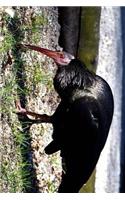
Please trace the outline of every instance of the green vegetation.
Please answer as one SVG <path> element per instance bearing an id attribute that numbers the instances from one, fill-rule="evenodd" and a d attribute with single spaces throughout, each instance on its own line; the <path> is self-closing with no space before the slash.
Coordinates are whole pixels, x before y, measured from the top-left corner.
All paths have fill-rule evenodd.
<path id="1" fill-rule="evenodd" d="M 52 77 L 51 79 L 51 74 L 49 72 L 45 72 L 44 69 L 43 71 L 41 65 L 37 64 L 35 64 L 35 67 L 33 64 L 33 68 L 32 73 L 30 77 L 30 79 L 34 86 L 36 86 L 40 84 L 44 84 L 45 85 L 50 89 L 52 88 L 53 82 Z"/>
<path id="2" fill-rule="evenodd" d="M 22 57 L 23 50 L 19 48 L 18 44 L 22 42 L 27 35 L 27 39 L 30 35 L 30 40 L 36 43 L 40 41 L 40 35 L 38 31 L 40 26 L 47 24 L 47 20 L 42 16 L 38 14 L 34 15 L 34 17 L 24 23 L 25 13 L 25 8 L 16 9 L 14 18 L 11 18 L 7 13 L 3 12 L 0 13 L 1 20 L 3 25 L 1 31 L 2 39 L 0 43 L 0 58 L 2 61 L 2 63 L 6 63 L 7 58 L 7 52 L 9 51 L 12 57 L 12 65 L 8 65 L 1 71 L 2 85 L 0 92 L 1 103 L 0 108 L 2 126 L 3 132 L 1 133 L 0 140 L 1 149 L 0 158 L 0 192 L 30 192 L 37 191 L 37 187 L 35 185 L 35 173 L 33 169 L 31 146 L 30 142 L 31 140 L 29 132 L 29 126 L 24 122 L 20 121 L 15 113 L 15 101 L 17 97 L 23 100 L 24 103 L 26 103 L 26 96 L 31 92 L 31 88 L 29 88 L 26 84 L 27 77 L 25 71 L 25 66 L 26 62 Z M 41 75 L 40 66 L 39 66 L 34 69 L 32 76 L 32 84 L 36 85 L 40 83 L 52 85 L 52 83 L 49 78 L 49 75 L 45 75 L 44 71 Z"/>
<path id="3" fill-rule="evenodd" d="M 100 19 L 101 7 L 82 7 L 81 16 L 81 27 L 80 36 L 79 47 L 78 51 L 79 57 L 86 65 L 90 70 L 95 72 L 96 70 L 96 63 L 98 55 L 99 36 Z"/>

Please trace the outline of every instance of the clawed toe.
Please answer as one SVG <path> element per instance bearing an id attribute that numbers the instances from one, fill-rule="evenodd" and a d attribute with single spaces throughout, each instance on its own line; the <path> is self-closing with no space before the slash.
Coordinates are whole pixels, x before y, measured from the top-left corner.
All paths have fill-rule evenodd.
<path id="1" fill-rule="evenodd" d="M 27 112 L 25 108 L 22 108 L 21 104 L 19 100 L 16 100 L 15 104 L 16 106 L 17 111 L 15 112 L 18 114 L 26 114 L 26 112 Z"/>

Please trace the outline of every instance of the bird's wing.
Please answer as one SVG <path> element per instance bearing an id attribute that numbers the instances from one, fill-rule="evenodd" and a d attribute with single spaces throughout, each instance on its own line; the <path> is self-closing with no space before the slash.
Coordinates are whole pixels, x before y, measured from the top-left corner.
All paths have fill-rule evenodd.
<path id="1" fill-rule="evenodd" d="M 100 108 L 97 100 L 92 97 L 84 97 L 76 100 L 72 103 L 71 104 L 67 113 L 67 120 L 66 125 L 69 135 L 69 140 L 74 143 L 75 141 L 79 140 L 79 142 L 85 143 L 89 141 L 90 142 L 93 144 L 94 140 L 96 140 L 98 136 L 100 131 L 100 127 L 101 117 Z"/>
<path id="2" fill-rule="evenodd" d="M 67 172 L 67 176 L 70 183 L 71 185 L 71 182 L 76 185 L 76 188 L 82 186 L 88 179 L 94 169 L 97 162 L 102 149 L 102 147 L 100 148 L 99 142 L 103 142 L 99 140 L 103 140 L 103 135 L 101 135 L 100 120 L 100 112 L 99 108 L 98 103 L 95 99 L 91 98 L 81 98 L 79 99 L 78 99 L 72 103 L 67 114 L 67 121 L 65 126 L 64 139 L 63 143 L 64 145 L 62 149 L 62 157 L 64 158 L 66 166 Z"/>

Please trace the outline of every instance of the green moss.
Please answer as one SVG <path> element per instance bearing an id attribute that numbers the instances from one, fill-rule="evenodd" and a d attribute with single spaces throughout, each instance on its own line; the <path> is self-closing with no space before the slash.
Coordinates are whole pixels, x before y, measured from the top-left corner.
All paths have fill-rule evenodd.
<path id="1" fill-rule="evenodd" d="M 32 18 L 32 28 L 33 32 L 36 28 L 38 28 L 43 25 L 47 25 L 48 22 L 46 18 L 40 14 L 38 14 Z"/>
<path id="2" fill-rule="evenodd" d="M 4 39 L 1 43 L 0 48 L 0 53 L 5 53 L 10 50 L 13 42 L 13 38 L 11 34 L 10 36 L 10 34 L 6 32 Z"/>
<path id="3" fill-rule="evenodd" d="M 35 43 L 36 44 L 40 42 L 41 38 L 41 36 L 39 32 L 34 32 L 32 35 L 32 43 Z"/>
<path id="4" fill-rule="evenodd" d="M 30 78 L 32 79 L 32 83 L 36 86 L 40 84 L 44 84 L 45 85 L 50 89 L 51 89 L 53 85 L 53 81 L 51 77 L 51 73 L 50 75 L 48 71 L 48 73 L 43 70 L 42 69 L 41 65 L 37 64 L 33 67 L 32 76 Z"/>
<path id="5" fill-rule="evenodd" d="M 22 23 L 20 28 L 23 33 L 28 33 L 26 34 L 30 35 L 30 41 L 32 41 L 32 43 L 36 43 L 35 44 L 39 42 L 40 42 L 41 38 L 41 31 L 42 27 L 48 24 L 48 22 L 47 17 L 46 19 L 43 15 L 42 17 L 42 14 L 34 14 L 36 15 L 32 16 L 30 20 L 28 20 L 30 21 L 24 24 L 23 25 Z"/>
<path id="6" fill-rule="evenodd" d="M 99 36 L 99 32 L 100 18 L 101 8 L 99 7 L 82 7 L 81 18 L 81 27 L 80 36 L 79 49 L 78 56 L 86 65 L 90 70 L 95 71 L 96 69 L 95 63 L 97 59 L 98 54 Z"/>
<path id="7" fill-rule="evenodd" d="M 94 193 L 95 177 L 95 169 L 94 171 L 85 185 L 83 186 L 82 187 L 79 192 L 82 193 Z"/>

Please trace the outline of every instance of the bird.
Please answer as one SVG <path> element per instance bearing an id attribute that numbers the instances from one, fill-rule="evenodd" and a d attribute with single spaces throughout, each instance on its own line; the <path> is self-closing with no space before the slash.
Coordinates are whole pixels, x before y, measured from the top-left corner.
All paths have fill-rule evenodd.
<path id="1" fill-rule="evenodd" d="M 22 107 L 19 101 L 15 104 L 18 110 L 18 114 L 26 116 L 30 121 L 32 123 L 44 123 L 42 122 L 52 123 L 53 129 L 52 142 L 45 147 L 45 152 L 48 154 L 56 153 L 55 152 L 60 150 L 60 155 L 62 158 L 62 167 L 63 165 L 62 179 L 58 191 L 60 193 L 77 193 L 80 189 L 87 181 L 95 168 L 101 153 L 105 145 L 107 139 L 113 116 L 114 104 L 113 95 L 111 89 L 109 85 L 103 78 L 88 70 L 85 64 L 73 55 L 65 51 L 55 51 L 43 48 L 35 45 L 27 44 L 22 44 L 22 47 L 25 48 L 36 51 L 49 57 L 54 60 L 57 65 L 57 70 L 53 81 L 54 87 L 59 96 L 61 100 L 53 115 L 49 116 L 45 114 L 42 115 L 31 112 Z M 34 120 L 29 119 L 30 115 L 34 116 Z"/>

